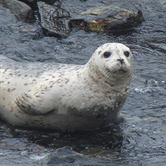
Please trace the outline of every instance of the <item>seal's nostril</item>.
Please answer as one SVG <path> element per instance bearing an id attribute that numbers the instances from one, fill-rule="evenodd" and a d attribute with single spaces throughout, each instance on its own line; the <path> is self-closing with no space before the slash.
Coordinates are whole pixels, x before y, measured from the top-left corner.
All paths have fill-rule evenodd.
<path id="1" fill-rule="evenodd" d="M 118 62 L 119 60 L 122 65 L 124 63 L 124 59 L 117 59 Z"/>

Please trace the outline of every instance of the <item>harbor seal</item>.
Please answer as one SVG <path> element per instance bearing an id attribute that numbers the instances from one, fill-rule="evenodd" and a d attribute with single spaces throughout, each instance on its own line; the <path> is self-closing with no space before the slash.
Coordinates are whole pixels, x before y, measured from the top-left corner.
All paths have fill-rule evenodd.
<path id="1" fill-rule="evenodd" d="M 118 120 L 119 111 L 122 107 L 126 99 L 133 70 L 133 55 L 128 47 L 120 43 L 106 43 L 98 48 L 93 54 L 89 61 L 84 65 L 73 65 L 49 63 L 29 63 L 17 62 L 1 55 L 0 58 L 0 118 L 14 125 L 33 128 L 42 128 L 58 130 L 86 130 L 104 127 Z"/>

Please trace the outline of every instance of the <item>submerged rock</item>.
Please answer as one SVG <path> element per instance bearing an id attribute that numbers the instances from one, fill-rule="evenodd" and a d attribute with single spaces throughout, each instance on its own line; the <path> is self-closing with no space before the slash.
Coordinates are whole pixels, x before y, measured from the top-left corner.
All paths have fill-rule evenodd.
<path id="1" fill-rule="evenodd" d="M 62 148 L 58 148 L 60 149 L 55 150 L 55 152 L 51 154 L 48 158 L 48 162 L 47 165 L 64 164 L 71 164 L 71 163 L 75 165 L 76 164 L 77 164 L 81 161 L 83 161 L 87 158 L 82 155 L 73 151 L 69 148 L 68 147 L 64 147 Z"/>
<path id="2" fill-rule="evenodd" d="M 35 19 L 33 12 L 33 11 L 29 6 L 24 3 L 17 0 L 0 0 L 0 4 L 1 4 L 5 7 L 9 9 L 10 9 L 10 11 L 14 14 L 18 21 L 29 22 L 34 21 Z"/>
<path id="3" fill-rule="evenodd" d="M 38 5 L 39 11 L 41 22 L 42 27 L 44 31 L 43 31 L 46 36 L 58 36 L 56 35 L 67 36 L 69 34 L 70 30 L 68 26 L 68 22 L 70 15 L 65 9 L 61 8 L 59 4 L 57 5 L 50 5 L 43 2 L 39 2 L 37 3 Z"/>
<path id="4" fill-rule="evenodd" d="M 135 7 L 132 3 L 126 2 L 118 2 L 117 4 L 113 3 L 109 5 L 105 6 L 102 5 L 102 6 L 91 8 L 86 11 L 82 12 L 77 16 L 76 17 L 71 19 L 69 23 L 70 28 L 74 28 L 73 27 L 81 29 L 93 31 L 98 32 L 108 32 L 114 30 L 128 29 L 134 27 L 138 26 L 139 24 L 143 22 L 144 19 L 142 15 L 142 12 Z"/>

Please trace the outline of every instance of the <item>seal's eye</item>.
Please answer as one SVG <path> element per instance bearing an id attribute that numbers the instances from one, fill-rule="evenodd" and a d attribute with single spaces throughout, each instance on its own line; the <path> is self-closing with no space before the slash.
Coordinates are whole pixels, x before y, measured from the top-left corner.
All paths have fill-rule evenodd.
<path id="1" fill-rule="evenodd" d="M 129 57 L 130 54 L 129 51 L 125 51 L 124 54 L 126 57 Z"/>
<path id="2" fill-rule="evenodd" d="M 109 58 L 111 56 L 111 52 L 104 52 L 103 56 L 105 57 L 103 58 Z"/>

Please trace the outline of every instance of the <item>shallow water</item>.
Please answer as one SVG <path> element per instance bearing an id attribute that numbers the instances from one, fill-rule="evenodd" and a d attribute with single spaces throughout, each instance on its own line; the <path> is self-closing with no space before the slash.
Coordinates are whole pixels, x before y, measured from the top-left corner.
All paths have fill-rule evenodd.
<path id="1" fill-rule="evenodd" d="M 88 132 L 67 132 L 39 131 L 16 128 L 1 121 L 0 130 L 0 162 L 3 165 L 29 165 L 89 165 L 148 165 L 152 166 L 161 165 L 166 165 L 166 103 L 166 58 L 165 54 L 166 50 L 166 5 L 162 4 L 162 1 L 148 0 L 141 0 L 139 1 L 132 1 L 143 13 L 145 20 L 142 24 L 131 32 L 127 32 L 122 34 L 101 34 L 90 32 L 85 32 L 82 30 L 73 30 L 68 38 L 59 40 L 54 37 L 49 37 L 37 38 L 40 31 L 39 27 L 32 28 L 32 34 L 27 33 L 19 28 L 28 25 L 8 19 L 9 11 L 1 11 L 3 18 L 0 15 L 0 53 L 18 61 L 42 61 L 43 63 L 47 61 L 53 61 L 63 63 L 69 63 L 84 64 L 88 61 L 95 49 L 103 43 L 112 42 L 120 42 L 125 44 L 130 47 L 135 57 L 134 66 L 134 74 L 128 98 L 121 112 L 125 122 L 118 125 L 111 126 L 110 128 L 102 129 L 98 131 Z"/>

